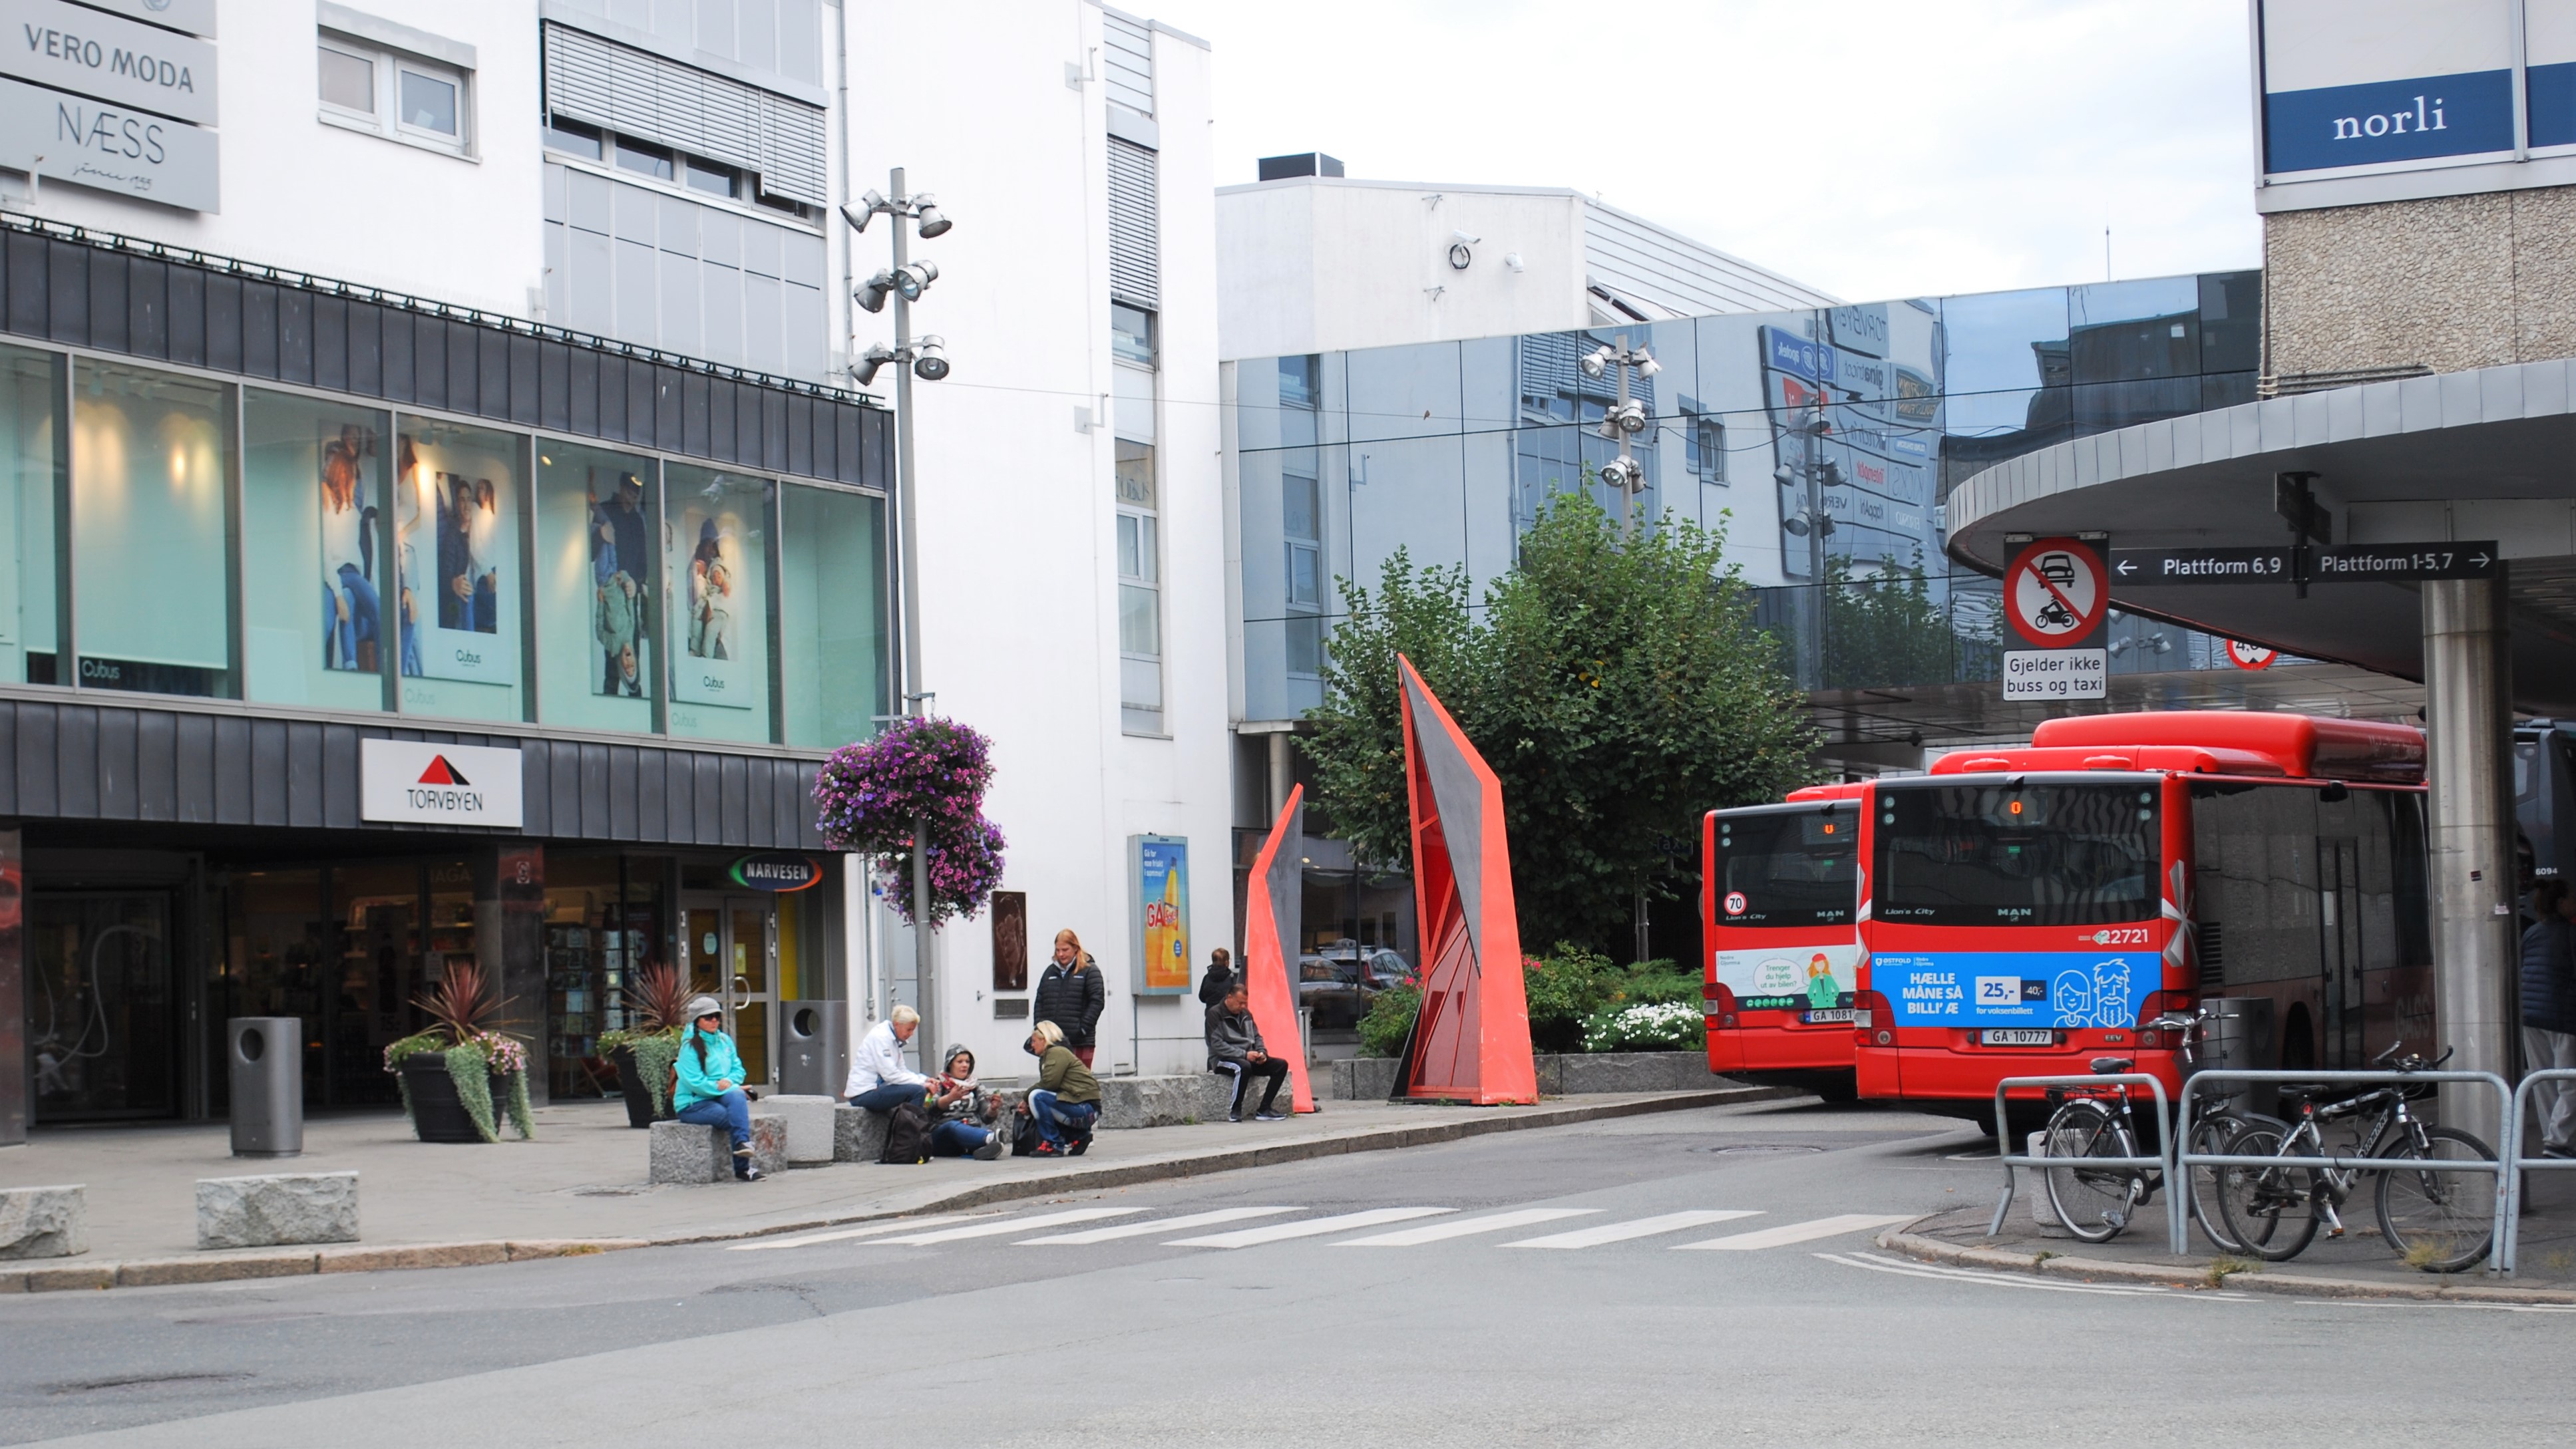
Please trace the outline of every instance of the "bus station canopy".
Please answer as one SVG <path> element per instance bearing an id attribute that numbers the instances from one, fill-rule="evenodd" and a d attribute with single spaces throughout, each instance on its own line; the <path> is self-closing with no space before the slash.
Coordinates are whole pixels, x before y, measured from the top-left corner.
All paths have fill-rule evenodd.
<path id="1" fill-rule="evenodd" d="M 1967 478 L 1948 499 L 1949 551 L 1969 567 L 2000 576 L 2009 558 L 2008 536 L 2106 532 L 2109 548 L 2258 547 L 2288 543 L 2291 527 L 2276 506 L 2275 478 L 2282 473 L 2310 473 L 2335 545 L 2494 540 L 2507 565 L 2512 697 L 2515 708 L 2535 714 L 2576 717 L 2576 363 L 2559 360 L 2408 378 L 2282 397 L 2092 435 L 2012 459 Z M 2117 607 L 2281 650 L 2421 681 L 2422 613 L 2416 584 L 2384 581 L 2318 581 L 2303 600 L 2290 582 L 2150 584 L 2112 580 Z"/>

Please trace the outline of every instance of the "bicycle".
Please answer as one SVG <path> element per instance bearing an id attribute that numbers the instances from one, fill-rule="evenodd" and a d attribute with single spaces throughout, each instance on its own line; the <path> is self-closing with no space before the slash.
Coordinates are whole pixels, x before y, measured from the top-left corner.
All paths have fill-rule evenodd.
<path id="1" fill-rule="evenodd" d="M 2163 1172 L 2150 1168 L 2072 1166 L 2043 1168 L 2043 1180 L 2056 1217 L 2081 1241 L 2100 1243 L 2118 1235 L 2163 1184 Z M 2127 1083 L 2115 1083 L 2103 1088 L 2058 1088 L 2048 1094 L 2054 1106 L 2042 1135 L 2042 1156 L 2080 1161 L 2089 1158 L 2134 1158 L 2142 1155 Z M 2230 1150 L 2239 1133 L 2265 1123 L 2280 1129 L 2279 1121 L 2222 1105 L 2195 1120 L 2191 1135 L 2194 1152 L 2218 1155 Z M 2189 1215 L 2221 1250 L 2238 1251 L 2213 1205 L 2217 1177 L 2207 1169 L 2195 1169 L 2186 1188 Z M 2183 1038 L 2183 1061 L 2186 1073 L 2209 1023 L 2205 1013 L 2187 1017 L 2169 1014 L 2146 1024 L 2147 1028 L 2174 1032 Z M 2096 1074 L 2113 1075 L 2132 1070 L 2133 1059 L 2099 1058 L 2088 1064 Z"/>
<path id="2" fill-rule="evenodd" d="M 2428 1272 L 2458 1272 L 2486 1258 L 2494 1237 L 2494 1181 L 2480 1174 L 2451 1170 L 2409 1170 L 2394 1164 L 2406 1161 L 2495 1162 L 2495 1153 L 2476 1136 L 2455 1128 L 2425 1125 L 2407 1106 L 2430 1089 L 2430 1084 L 2387 1084 L 2321 1105 L 2312 1093 L 2284 1087 L 2284 1101 L 2295 1105 L 2297 1122 L 2280 1131 L 2257 1127 L 2238 1135 L 2236 1155 L 2278 1157 L 2283 1165 L 2221 1169 L 2219 1208 L 2241 1249 L 2269 1262 L 2288 1261 L 2309 1247 L 2322 1223 L 2334 1239 L 2348 1231 L 2339 1213 L 2366 1171 L 2379 1177 L 2373 1203 L 2380 1231 L 2394 1255 Z M 2328 1157 L 2319 1123 L 2370 1114 L 2366 1131 L 2357 1130 L 2354 1157 L 2389 1160 L 2391 1167 L 2294 1166 L 2299 1157 Z M 2437 1069 L 2451 1054 L 2429 1062 L 2414 1054 L 2393 1062 L 2393 1071 L 2407 1073 Z M 2389 1064 L 2399 1048 L 2393 1043 L 2371 1065 Z"/>

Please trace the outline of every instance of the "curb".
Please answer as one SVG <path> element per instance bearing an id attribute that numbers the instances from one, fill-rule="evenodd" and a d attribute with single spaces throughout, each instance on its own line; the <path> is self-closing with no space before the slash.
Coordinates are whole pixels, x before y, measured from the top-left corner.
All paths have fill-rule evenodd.
<path id="1" fill-rule="evenodd" d="M 2134 1263 L 2069 1254 L 2049 1256 L 1962 1245 L 1918 1234 L 1912 1230 L 1931 1220 L 1929 1216 L 1877 1236 L 1879 1248 L 1949 1265 L 2087 1280 L 2108 1280 L 2194 1290 L 2216 1288 L 2205 1272 L 2177 1266 Z M 2436 1282 L 2423 1285 L 2273 1273 L 2251 1268 L 2226 1275 L 2225 1289 L 2289 1297 L 2358 1298 L 2529 1306 L 2576 1304 L 2576 1290 L 2503 1286 L 2452 1286 Z"/>
<path id="2" fill-rule="evenodd" d="M 0 1294 L 160 1286 L 332 1273 L 461 1267 L 753 1238 L 940 1212 L 1020 1199 L 1148 1183 L 1348 1154 L 1428 1145 L 1505 1132 L 1809 1095 L 1796 1088 L 1741 1086 L 1664 1094 L 1641 1100 L 1552 1109 L 1233 1149 L 1180 1158 L 1072 1167 L 1055 1173 L 984 1184 L 905 1208 L 649 1238 L 484 1240 L 383 1246 L 335 1246 L 262 1253 L 9 1268 L 0 1272 Z"/>

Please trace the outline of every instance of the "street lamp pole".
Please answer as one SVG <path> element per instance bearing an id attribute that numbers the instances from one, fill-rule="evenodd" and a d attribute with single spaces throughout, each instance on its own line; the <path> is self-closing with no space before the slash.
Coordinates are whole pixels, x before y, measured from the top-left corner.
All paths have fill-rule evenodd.
<path id="1" fill-rule="evenodd" d="M 924 690 L 913 388 L 914 377 L 935 381 L 946 376 L 950 366 L 939 337 L 912 337 L 909 306 L 939 276 L 935 264 L 910 258 L 906 221 L 912 222 L 925 240 L 944 234 L 952 226 L 928 195 L 908 195 L 904 167 L 889 170 L 889 196 L 873 193 L 842 207 L 843 218 L 861 234 L 875 216 L 886 215 L 890 221 L 892 264 L 860 287 L 853 300 L 870 313 L 893 304 L 894 347 L 870 346 L 851 370 L 860 386 L 867 386 L 885 364 L 895 363 L 895 471 L 901 715 L 926 718 L 934 695 Z M 927 820 L 917 816 L 913 823 L 911 876 L 918 1004 L 925 1041 L 939 1042 L 936 942 L 927 856 Z"/>
<path id="2" fill-rule="evenodd" d="M 1602 421 L 1602 435 L 1618 442 L 1619 455 L 1602 466 L 1601 482 L 1622 496 L 1622 541 L 1633 540 L 1637 528 L 1636 505 L 1646 488 L 1642 465 L 1633 453 L 1633 440 L 1649 426 L 1643 403 L 1632 398 L 1629 369 L 1635 368 L 1640 378 L 1652 378 L 1661 368 L 1645 347 L 1630 348 L 1627 335 L 1622 333 L 1614 344 L 1604 344 L 1579 359 L 1579 368 L 1586 376 L 1597 379 L 1613 368 L 1617 369 L 1616 402 Z"/>

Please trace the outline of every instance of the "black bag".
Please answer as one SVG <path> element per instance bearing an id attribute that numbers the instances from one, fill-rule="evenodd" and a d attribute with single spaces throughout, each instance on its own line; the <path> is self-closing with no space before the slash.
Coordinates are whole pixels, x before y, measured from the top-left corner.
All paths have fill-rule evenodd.
<path id="1" fill-rule="evenodd" d="M 1025 1112 L 1015 1114 L 1011 1136 L 1011 1152 L 1013 1156 L 1026 1156 L 1033 1155 L 1041 1139 L 1034 1116 Z"/>
<path id="2" fill-rule="evenodd" d="M 933 1121 L 922 1102 L 911 1100 L 889 1111 L 886 1140 L 879 1161 L 883 1164 L 917 1165 L 929 1161 Z"/>

